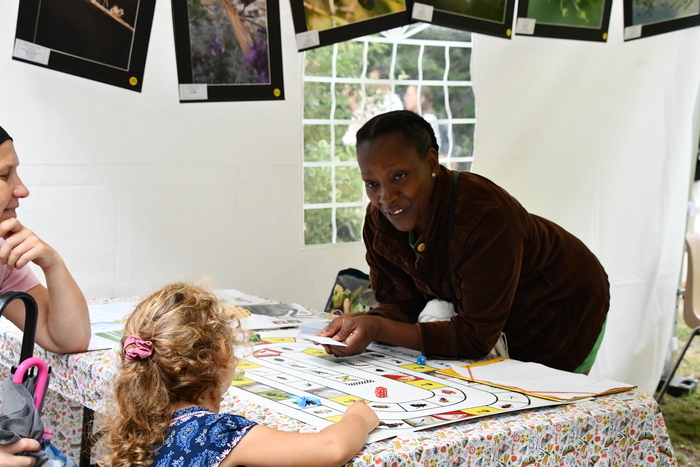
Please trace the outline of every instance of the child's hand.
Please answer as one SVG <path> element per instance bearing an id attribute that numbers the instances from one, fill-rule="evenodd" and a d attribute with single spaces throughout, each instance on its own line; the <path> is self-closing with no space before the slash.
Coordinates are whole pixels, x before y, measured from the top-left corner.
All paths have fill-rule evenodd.
<path id="1" fill-rule="evenodd" d="M 6 240 L 0 249 L 0 263 L 5 264 L 10 267 L 17 269 L 21 268 L 32 261 L 43 269 L 50 268 L 58 264 L 62 261 L 56 251 L 36 236 L 36 234 L 22 225 L 16 218 L 11 218 L 0 222 L 0 236 Z"/>
<path id="2" fill-rule="evenodd" d="M 378 426 L 379 420 L 375 412 L 362 400 L 358 400 L 348 407 L 344 413 L 343 417 L 350 415 L 355 415 L 359 416 L 364 420 L 367 427 L 367 433 L 369 433 Z"/>

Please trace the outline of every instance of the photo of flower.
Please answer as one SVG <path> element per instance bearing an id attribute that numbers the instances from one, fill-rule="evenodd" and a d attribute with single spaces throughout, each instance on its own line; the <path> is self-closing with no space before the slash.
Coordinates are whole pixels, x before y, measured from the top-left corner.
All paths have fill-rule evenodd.
<path id="1" fill-rule="evenodd" d="M 514 13 L 515 9 L 515 0 L 415 0 L 413 9 L 414 19 L 428 22 L 432 24 L 464 31 L 486 34 L 504 38 L 511 38 Z M 422 13 L 415 15 L 417 6 L 423 12 L 430 11 L 429 15 Z M 433 7 L 428 10 L 424 7 Z"/>
<path id="2" fill-rule="evenodd" d="M 561 0 L 557 1 L 545 0 L 530 0 L 528 4 L 527 13 L 527 17 L 535 19 L 538 24 L 547 24 L 571 26 L 598 29 L 601 27 L 604 11 L 606 4 L 605 0 Z"/>
<path id="3" fill-rule="evenodd" d="M 506 12 L 506 0 L 472 0 L 468 1 L 458 0 L 421 0 L 421 2 L 433 6 L 435 10 L 472 18 L 500 23 L 504 23 Z"/>
<path id="4" fill-rule="evenodd" d="M 637 25 L 644 25 L 694 16 L 700 14 L 700 0 L 632 0 L 632 24 Z"/>
<path id="5" fill-rule="evenodd" d="M 178 79 L 180 86 L 180 102 L 252 101 L 257 100 L 284 100 L 284 96 L 279 7 L 279 0 L 172 0 L 172 8 Z M 193 89 L 193 94 L 183 94 L 183 89 Z"/>
<path id="6" fill-rule="evenodd" d="M 307 29 L 321 31 L 354 23 L 406 10 L 405 0 L 304 0 L 303 4 L 305 11 Z"/>
<path id="7" fill-rule="evenodd" d="M 188 0 L 189 36 L 193 82 L 216 85 L 223 84 L 270 84 L 270 65 L 268 42 L 267 0 Z"/>

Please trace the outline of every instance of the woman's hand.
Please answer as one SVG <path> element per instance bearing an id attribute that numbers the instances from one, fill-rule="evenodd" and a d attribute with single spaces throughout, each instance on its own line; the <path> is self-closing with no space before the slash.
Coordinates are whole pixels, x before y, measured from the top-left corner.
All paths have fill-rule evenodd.
<path id="1" fill-rule="evenodd" d="M 40 449 L 40 445 L 38 441 L 28 438 L 24 438 L 8 445 L 0 445 L 0 467 L 29 467 L 35 465 L 35 458 L 28 456 L 16 456 L 15 454 L 26 451 L 36 451 Z"/>
<path id="2" fill-rule="evenodd" d="M 370 343 L 377 340 L 380 334 L 381 324 L 381 318 L 379 317 L 362 313 L 349 313 L 336 318 L 323 330 L 317 335 L 325 337 L 330 337 L 337 341 L 341 341 L 346 343 L 348 347 L 328 345 L 323 346 L 327 353 L 337 356 L 346 356 L 358 354 L 364 351 Z"/>
<path id="3" fill-rule="evenodd" d="M 49 269 L 57 265 L 62 264 L 62 260 L 56 251 L 43 241 L 32 231 L 23 226 L 16 218 L 11 218 L 5 220 L 0 223 L 0 237 L 6 239 L 0 249 L 0 262 L 14 269 L 20 269 L 32 261 L 43 269 Z"/>
<path id="4" fill-rule="evenodd" d="M 36 300 L 39 313 L 35 342 L 46 350 L 58 353 L 70 353 L 86 351 L 89 343 L 91 332 L 87 304 L 83 295 L 58 252 L 42 240 L 32 231 L 23 226 L 16 218 L 8 218 L 0 223 L 0 237 L 4 238 L 4 242 L 0 248 L 0 263 L 10 268 L 21 269 L 31 261 L 42 269 L 46 282 L 46 287 L 40 284 L 26 291 Z M 24 330 L 24 308 L 18 303 L 10 303 L 3 314 L 20 328 Z"/>

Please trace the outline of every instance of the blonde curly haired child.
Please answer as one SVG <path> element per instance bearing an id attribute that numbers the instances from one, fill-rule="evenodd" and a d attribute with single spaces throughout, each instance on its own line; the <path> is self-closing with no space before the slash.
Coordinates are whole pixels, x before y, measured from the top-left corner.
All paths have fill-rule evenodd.
<path id="1" fill-rule="evenodd" d="M 225 309 L 211 292 L 190 284 L 178 283 L 166 286 L 150 295 L 137 306 L 126 322 L 118 374 L 115 383 L 111 409 L 103 427 L 106 455 L 99 463 L 104 467 L 152 466 L 156 467 L 206 465 L 212 467 L 255 466 L 293 467 L 338 466 L 347 462 L 363 447 L 368 435 L 378 424 L 378 416 L 362 401 L 348 407 L 341 421 L 318 432 L 304 434 L 275 430 L 231 413 L 219 413 L 221 399 L 233 378 L 237 362 L 233 348 L 243 342 L 243 334 L 230 310 Z"/>

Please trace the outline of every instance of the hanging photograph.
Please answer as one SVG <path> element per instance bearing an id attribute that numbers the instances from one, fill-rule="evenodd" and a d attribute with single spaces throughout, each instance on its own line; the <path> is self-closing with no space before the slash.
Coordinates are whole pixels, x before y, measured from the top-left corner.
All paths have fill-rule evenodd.
<path id="1" fill-rule="evenodd" d="M 481 33 L 510 39 L 512 35 L 512 26 L 515 4 L 515 0 L 417 0 L 412 8 L 412 19 L 472 32 Z"/>
<path id="2" fill-rule="evenodd" d="M 21 0 L 19 8 L 13 59 L 139 92 L 141 91 L 148 45 L 154 14 L 155 0 L 67 0 L 55 1 Z"/>
<path id="3" fill-rule="evenodd" d="M 278 0 L 172 0 L 172 6 L 180 102 L 248 101 L 257 100 L 284 100 L 284 95 Z"/>
<path id="4" fill-rule="evenodd" d="M 376 33 L 411 23 L 406 0 L 290 0 L 296 36 L 297 47 L 299 51 L 315 48 L 345 41 L 355 38 Z"/>
<path id="5" fill-rule="evenodd" d="M 700 25 L 700 0 L 624 0 L 624 37 L 626 41 L 673 31 Z"/>
<path id="6" fill-rule="evenodd" d="M 605 42 L 607 40 L 612 0 L 561 0 L 557 1 L 545 0 L 520 0 L 518 7 L 518 16 L 516 26 L 516 34 L 521 35 Z"/>

